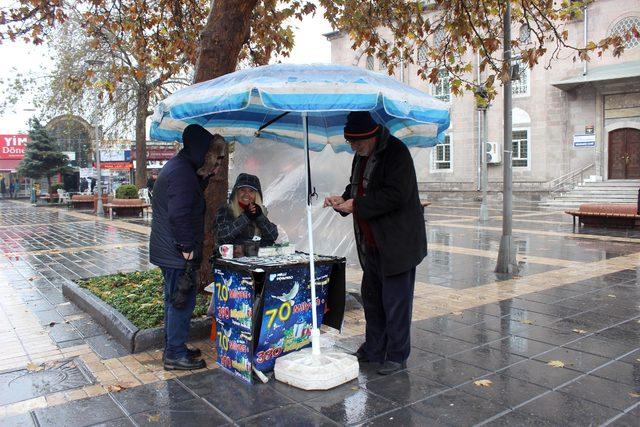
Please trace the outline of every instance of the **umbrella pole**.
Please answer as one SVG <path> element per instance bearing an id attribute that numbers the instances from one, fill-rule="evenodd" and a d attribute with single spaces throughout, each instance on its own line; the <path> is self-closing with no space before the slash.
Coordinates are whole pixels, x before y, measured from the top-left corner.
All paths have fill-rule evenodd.
<path id="1" fill-rule="evenodd" d="M 315 261 L 313 241 L 313 226 L 311 206 L 311 193 L 310 170 L 309 147 L 309 141 L 307 117 L 307 112 L 302 112 L 302 121 L 304 145 L 305 158 L 307 197 L 307 204 L 306 208 L 307 214 L 307 222 L 309 245 L 309 259 L 310 267 L 312 323 L 313 327 L 311 336 L 312 346 L 312 355 L 320 355 L 320 334 L 317 322 L 316 297 L 315 278 Z"/>

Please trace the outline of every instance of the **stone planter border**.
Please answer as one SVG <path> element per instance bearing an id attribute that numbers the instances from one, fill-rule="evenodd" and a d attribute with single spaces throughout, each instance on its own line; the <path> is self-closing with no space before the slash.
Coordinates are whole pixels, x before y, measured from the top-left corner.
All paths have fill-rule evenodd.
<path id="1" fill-rule="evenodd" d="M 110 335 L 131 353 L 137 353 L 151 349 L 162 348 L 164 341 L 164 328 L 160 327 L 145 329 L 139 329 L 121 313 L 96 296 L 91 292 L 68 280 L 62 287 L 63 295 L 87 313 L 99 324 L 105 328 Z M 211 319 L 206 317 L 196 319 L 192 318 L 189 339 L 202 339 L 210 336 Z"/>

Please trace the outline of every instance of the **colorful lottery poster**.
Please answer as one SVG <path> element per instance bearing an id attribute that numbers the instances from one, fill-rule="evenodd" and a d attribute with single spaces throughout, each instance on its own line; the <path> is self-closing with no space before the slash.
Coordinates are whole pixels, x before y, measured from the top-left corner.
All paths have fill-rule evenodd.
<path id="1" fill-rule="evenodd" d="M 214 290 L 213 294 L 216 324 L 216 338 L 217 362 L 221 367 L 248 382 L 252 383 L 252 370 L 251 366 L 252 354 L 252 338 L 251 333 L 253 309 L 253 289 L 251 277 L 246 273 L 230 270 L 223 270 L 214 268 Z"/>
<path id="2" fill-rule="evenodd" d="M 263 297 L 262 320 L 258 342 L 253 359 L 254 365 L 258 370 L 265 371 L 273 369 L 276 357 L 298 350 L 309 345 L 312 327 L 311 298 L 310 278 L 308 266 L 293 266 L 282 268 L 266 274 Z M 316 265 L 316 304 L 318 325 L 322 324 L 324 310 L 332 265 Z"/>
<path id="3" fill-rule="evenodd" d="M 228 324 L 217 322 L 216 338 L 217 356 L 217 363 L 223 368 L 237 376 L 248 383 L 252 383 L 251 346 L 252 345 L 250 333 L 243 331 Z"/>
<path id="4" fill-rule="evenodd" d="M 230 323 L 237 327 L 249 332 L 251 332 L 252 325 L 253 305 L 254 292 L 251 277 L 246 273 L 229 270 L 223 270 L 216 268 L 214 270 L 214 298 L 215 316 L 216 320 L 225 323 Z"/>

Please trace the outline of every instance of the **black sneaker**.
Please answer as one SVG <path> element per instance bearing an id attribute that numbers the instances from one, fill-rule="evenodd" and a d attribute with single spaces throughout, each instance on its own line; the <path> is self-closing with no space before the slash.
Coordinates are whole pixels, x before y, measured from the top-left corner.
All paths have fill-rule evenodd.
<path id="1" fill-rule="evenodd" d="M 171 359 L 165 358 L 164 363 L 164 370 L 194 370 L 201 369 L 206 367 L 206 362 L 201 359 L 194 359 L 187 356 L 177 359 Z"/>
<path id="2" fill-rule="evenodd" d="M 389 375 L 404 369 L 406 369 L 406 361 L 405 361 L 401 363 L 388 360 L 387 360 L 377 372 L 381 375 Z"/>

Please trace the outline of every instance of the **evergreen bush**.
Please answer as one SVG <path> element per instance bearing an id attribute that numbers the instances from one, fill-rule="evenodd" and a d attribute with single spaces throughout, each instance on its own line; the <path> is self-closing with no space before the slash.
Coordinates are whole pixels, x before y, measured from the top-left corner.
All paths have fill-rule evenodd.
<path id="1" fill-rule="evenodd" d="M 116 189 L 116 199 L 135 199 L 139 198 L 138 189 L 135 185 L 131 184 L 124 184 Z"/>

